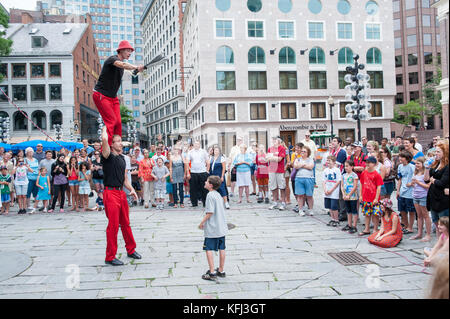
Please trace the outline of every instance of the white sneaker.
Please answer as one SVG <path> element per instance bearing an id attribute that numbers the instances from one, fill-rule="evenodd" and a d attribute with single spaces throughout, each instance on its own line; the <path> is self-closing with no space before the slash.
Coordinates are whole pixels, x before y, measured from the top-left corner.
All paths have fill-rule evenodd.
<path id="1" fill-rule="evenodd" d="M 284 211 L 286 208 L 286 204 L 284 203 L 283 202 L 279 208 L 280 211 Z"/>
<path id="2" fill-rule="evenodd" d="M 309 216 L 314 216 L 314 214 L 312 210 L 309 210 L 308 213 Z"/>
<path id="3" fill-rule="evenodd" d="M 230 206 L 228 202 L 225 202 L 225 207 L 226 209 L 230 209 Z"/>
<path id="4" fill-rule="evenodd" d="M 36 210 L 34 209 L 36 208 L 32 208 L 30 212 L 30 214 L 34 214 Z"/>
<path id="5" fill-rule="evenodd" d="M 269 209 L 274 210 L 275 209 L 279 209 L 278 203 L 273 203 L 275 204 L 271 204 L 273 205 L 269 207 Z"/>
<path id="6" fill-rule="evenodd" d="M 43 211 L 45 213 L 49 212 L 48 211 L 46 207 L 45 207 Z"/>
<path id="7" fill-rule="evenodd" d="M 299 213 L 299 215 L 303 217 L 304 215 L 305 217 L 305 212 L 302 210 L 300 210 Z"/>

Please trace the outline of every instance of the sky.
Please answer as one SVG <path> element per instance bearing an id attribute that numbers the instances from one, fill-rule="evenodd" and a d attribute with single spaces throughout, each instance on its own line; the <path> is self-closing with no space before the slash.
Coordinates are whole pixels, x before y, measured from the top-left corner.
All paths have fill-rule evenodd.
<path id="1" fill-rule="evenodd" d="M 22 9 L 29 10 L 35 10 L 36 8 L 36 0 L 0 0 L 0 3 L 8 10 L 12 8 Z"/>

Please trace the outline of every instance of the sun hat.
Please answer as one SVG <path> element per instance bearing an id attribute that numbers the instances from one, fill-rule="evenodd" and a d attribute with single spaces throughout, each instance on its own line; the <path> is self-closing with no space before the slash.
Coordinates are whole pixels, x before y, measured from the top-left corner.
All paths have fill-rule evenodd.
<path id="1" fill-rule="evenodd" d="M 119 43 L 119 47 L 115 50 L 118 52 L 121 50 L 128 49 L 132 49 L 130 50 L 134 51 L 134 49 L 131 45 L 127 40 L 124 40 Z"/>
<path id="2" fill-rule="evenodd" d="M 361 142 L 357 141 L 356 141 L 351 145 L 357 147 L 361 147 L 362 149 L 363 146 Z"/>

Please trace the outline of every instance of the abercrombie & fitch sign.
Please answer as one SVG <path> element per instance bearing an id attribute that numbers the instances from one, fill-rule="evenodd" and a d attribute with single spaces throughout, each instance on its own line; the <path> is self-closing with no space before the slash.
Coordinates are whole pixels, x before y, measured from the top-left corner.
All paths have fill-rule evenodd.
<path id="1" fill-rule="evenodd" d="M 303 124 L 299 125 L 295 125 L 291 126 L 285 125 L 280 125 L 280 131 L 287 131 L 306 130 L 327 130 L 327 124 Z"/>

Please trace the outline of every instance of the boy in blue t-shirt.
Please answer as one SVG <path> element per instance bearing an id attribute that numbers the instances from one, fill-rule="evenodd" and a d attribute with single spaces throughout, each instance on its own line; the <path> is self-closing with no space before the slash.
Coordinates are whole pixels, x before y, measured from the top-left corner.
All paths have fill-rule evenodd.
<path id="1" fill-rule="evenodd" d="M 404 226 L 403 234 L 409 234 L 413 232 L 413 228 L 415 217 L 415 209 L 413 199 L 413 186 L 411 182 L 415 170 L 415 166 L 411 163 L 412 159 L 412 155 L 409 152 L 405 151 L 399 154 L 400 166 L 399 164 L 397 172 L 399 180 L 397 185 L 397 189 L 398 209 L 401 215 L 401 220 Z"/>

